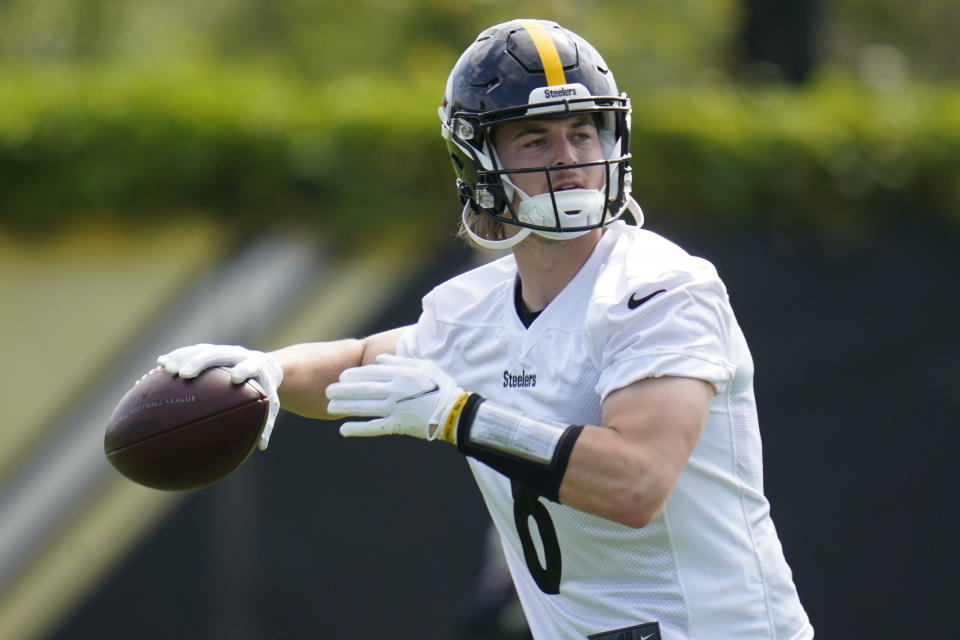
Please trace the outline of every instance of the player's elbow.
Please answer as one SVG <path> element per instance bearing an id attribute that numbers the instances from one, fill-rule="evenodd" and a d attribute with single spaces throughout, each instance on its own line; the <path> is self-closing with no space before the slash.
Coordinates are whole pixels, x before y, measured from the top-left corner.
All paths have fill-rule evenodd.
<path id="1" fill-rule="evenodd" d="M 644 528 L 659 518 L 676 479 L 673 467 L 661 463 L 656 454 L 639 447 L 625 446 L 591 448 L 584 446 L 574 450 L 559 492 L 560 503 L 632 528 Z M 617 437 L 611 430 L 598 430 L 590 434 L 609 439 Z M 583 438 L 577 444 L 591 443 Z"/>
<path id="2" fill-rule="evenodd" d="M 625 484 L 611 505 L 612 520 L 629 527 L 639 529 L 647 526 L 659 518 L 663 511 L 670 488 L 666 483 L 658 481 L 654 478 L 636 478 L 631 482 Z"/>
<path id="3" fill-rule="evenodd" d="M 629 500 L 624 500 L 613 512 L 611 519 L 626 526 L 637 529 L 645 527 L 657 520 L 663 511 L 663 505 L 659 503 L 651 505 L 651 501 L 638 494 L 634 493 Z"/>

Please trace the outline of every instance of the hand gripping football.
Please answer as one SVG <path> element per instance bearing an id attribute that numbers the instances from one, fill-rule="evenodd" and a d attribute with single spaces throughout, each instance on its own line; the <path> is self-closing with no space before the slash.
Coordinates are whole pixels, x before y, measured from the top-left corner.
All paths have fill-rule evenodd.
<path id="1" fill-rule="evenodd" d="M 124 476 L 142 485 L 163 490 L 192 490 L 212 484 L 224 478 L 241 465 L 254 450 L 268 414 L 268 400 L 258 385 L 251 380 L 238 384 L 232 382 L 226 367 L 213 367 L 190 379 L 173 376 L 159 367 L 148 372 L 123 396 L 109 420 L 104 439 L 104 448 L 107 459 Z"/>

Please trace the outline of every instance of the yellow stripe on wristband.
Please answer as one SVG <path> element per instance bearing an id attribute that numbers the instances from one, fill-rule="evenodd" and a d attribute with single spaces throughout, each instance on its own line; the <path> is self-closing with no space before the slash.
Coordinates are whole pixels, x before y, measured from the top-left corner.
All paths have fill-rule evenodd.
<path id="1" fill-rule="evenodd" d="M 454 403 L 447 417 L 441 437 L 443 440 L 453 444 L 457 444 L 456 433 L 456 429 L 459 418 L 470 394 L 469 392 L 463 392 Z"/>

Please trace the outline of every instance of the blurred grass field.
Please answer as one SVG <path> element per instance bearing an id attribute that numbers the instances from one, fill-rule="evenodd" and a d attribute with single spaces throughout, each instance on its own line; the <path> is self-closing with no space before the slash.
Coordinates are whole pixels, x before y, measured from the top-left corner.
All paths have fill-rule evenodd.
<path id="1" fill-rule="evenodd" d="M 95 385 L 96 375 L 106 367 L 119 348 L 130 343 L 160 309 L 197 275 L 216 261 L 223 250 L 222 239 L 212 221 L 200 218 L 161 227 L 83 226 L 39 239 L 0 233 L 0 298 L 5 309 L 0 314 L 0 349 L 4 362 L 0 382 L 8 397 L 16 399 L 8 409 L 4 433 L 6 442 L 0 449 L 0 478 L 6 475 L 35 440 L 43 436 L 45 427 L 69 410 L 70 399 Z"/>

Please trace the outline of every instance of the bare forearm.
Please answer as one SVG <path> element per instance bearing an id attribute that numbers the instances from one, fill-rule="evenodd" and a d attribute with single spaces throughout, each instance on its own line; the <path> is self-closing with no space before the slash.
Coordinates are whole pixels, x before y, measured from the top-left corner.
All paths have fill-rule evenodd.
<path id="1" fill-rule="evenodd" d="M 327 410 L 328 400 L 325 393 L 326 387 L 337 380 L 344 369 L 372 363 L 381 353 L 394 353 L 399 339 L 405 328 L 401 327 L 359 339 L 346 339 L 334 341 L 296 344 L 270 353 L 283 369 L 283 380 L 278 390 L 282 409 L 310 418 L 327 419 L 334 417 Z"/>
<path id="2" fill-rule="evenodd" d="M 635 527 L 644 526 L 658 517 L 702 430 L 714 391 L 708 383 L 695 379 L 666 377 L 641 381 L 610 395 L 605 403 L 603 420 L 607 427 L 586 427 L 573 449 L 559 492 L 560 501 L 572 507 Z"/>
<path id="3" fill-rule="evenodd" d="M 591 426 L 584 429 L 574 448 L 559 491 L 559 501 L 568 506 L 633 527 L 645 526 L 659 515 L 670 488 L 669 482 L 664 480 L 664 474 L 658 472 L 656 461 L 646 459 L 645 452 L 624 442 L 622 434 L 613 429 Z"/>
<path id="4" fill-rule="evenodd" d="M 355 338 L 335 341 L 298 344 L 286 347 L 269 354 L 283 367 L 283 380 L 279 388 L 280 403 L 283 409 L 306 417 L 326 419 L 331 417 L 327 411 L 326 387 L 337 380 L 344 369 L 360 365 L 364 349 L 364 341 Z"/>

